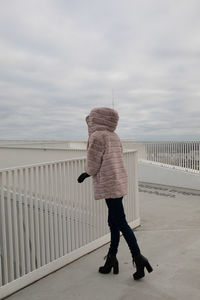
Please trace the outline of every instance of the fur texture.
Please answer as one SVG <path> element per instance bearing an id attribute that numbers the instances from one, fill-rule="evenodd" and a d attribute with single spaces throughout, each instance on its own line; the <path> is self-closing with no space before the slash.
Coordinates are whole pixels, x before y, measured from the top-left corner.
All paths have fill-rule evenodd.
<path id="1" fill-rule="evenodd" d="M 113 109 L 105 107 L 100 108 L 96 108 L 91 111 L 87 120 L 89 137 L 89 144 L 87 152 L 87 161 L 85 167 L 85 171 L 92 176 L 93 182 L 95 200 L 106 198 L 118 198 L 128 194 L 128 178 L 123 159 L 123 150 L 121 142 L 117 134 L 114 132 L 117 126 L 119 118 L 117 111 Z"/>

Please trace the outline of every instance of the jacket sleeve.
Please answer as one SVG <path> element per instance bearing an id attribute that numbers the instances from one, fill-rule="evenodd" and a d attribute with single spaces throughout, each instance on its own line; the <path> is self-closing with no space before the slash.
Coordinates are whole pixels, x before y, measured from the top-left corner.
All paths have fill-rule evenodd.
<path id="1" fill-rule="evenodd" d="M 102 162 L 103 155 L 105 147 L 104 141 L 103 141 L 102 137 L 98 135 L 98 137 L 95 132 L 90 138 L 89 141 L 89 146 L 87 152 L 87 159 L 85 167 L 85 172 L 93 176 L 97 174 L 101 166 Z"/>

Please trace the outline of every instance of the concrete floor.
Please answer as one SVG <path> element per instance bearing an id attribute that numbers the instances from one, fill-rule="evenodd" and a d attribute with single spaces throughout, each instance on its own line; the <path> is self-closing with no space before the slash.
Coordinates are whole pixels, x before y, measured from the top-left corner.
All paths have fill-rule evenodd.
<path id="1" fill-rule="evenodd" d="M 141 281 L 134 281 L 132 275 L 135 270 L 132 265 L 130 252 L 123 237 L 121 238 L 118 255 L 119 265 L 120 270 L 118 275 L 109 274 L 105 275 L 98 273 L 99 266 L 104 264 L 103 257 L 106 255 L 109 244 L 102 247 L 55 272 L 27 287 L 5 299 L 14 300 L 21 300 L 25 299 L 32 300 L 65 300 L 98 300 L 107 299 L 118 300 L 143 299 L 153 300 L 184 299 L 196 300 L 200 299 L 200 192 L 175 188 L 153 185 L 142 183 L 140 187 L 141 226 L 134 231 L 142 252 L 148 258 L 154 269 L 150 274 L 146 272 L 146 276 Z"/>

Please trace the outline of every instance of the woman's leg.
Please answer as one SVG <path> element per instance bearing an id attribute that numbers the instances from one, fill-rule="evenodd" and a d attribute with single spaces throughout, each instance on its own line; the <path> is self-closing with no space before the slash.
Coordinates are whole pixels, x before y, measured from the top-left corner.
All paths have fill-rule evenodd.
<path id="1" fill-rule="evenodd" d="M 123 197 L 119 197 L 121 198 L 112 198 L 106 199 L 106 202 L 108 206 L 109 210 L 109 224 L 111 232 L 111 243 L 110 250 L 112 250 L 116 251 L 116 247 L 118 247 L 119 241 L 119 231 L 121 231 L 128 245 L 131 252 L 132 256 L 133 257 L 140 254 L 140 250 L 134 233 L 133 231 L 128 224 L 126 220 L 126 216 L 125 215 L 122 201 Z"/>
<path id="2" fill-rule="evenodd" d="M 120 231 L 118 227 L 112 222 L 112 216 L 111 218 L 112 212 L 112 205 L 109 199 L 105 199 L 108 207 L 108 223 L 110 230 L 111 236 L 111 240 L 110 247 L 108 253 L 111 254 L 116 255 L 118 251 L 118 249 L 120 238 Z"/>

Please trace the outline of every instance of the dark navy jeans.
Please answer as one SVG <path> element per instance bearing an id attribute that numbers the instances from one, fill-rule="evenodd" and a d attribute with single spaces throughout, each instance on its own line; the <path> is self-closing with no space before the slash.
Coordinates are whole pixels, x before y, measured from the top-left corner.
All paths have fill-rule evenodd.
<path id="1" fill-rule="evenodd" d="M 123 197 L 119 197 L 121 198 L 113 198 L 105 199 L 106 203 L 108 207 L 108 224 L 110 228 L 111 236 L 111 241 L 109 251 L 110 254 L 112 254 L 116 255 L 118 251 L 118 247 L 120 239 L 120 231 L 121 231 L 127 243 L 131 253 L 133 257 L 141 253 L 140 252 L 140 251 L 135 235 L 133 231 L 128 224 L 126 220 L 126 217 L 124 212 L 123 203 L 122 204 Z"/>

